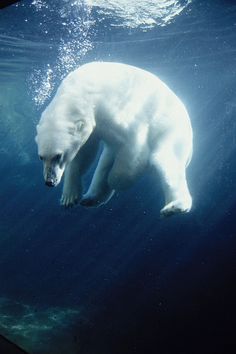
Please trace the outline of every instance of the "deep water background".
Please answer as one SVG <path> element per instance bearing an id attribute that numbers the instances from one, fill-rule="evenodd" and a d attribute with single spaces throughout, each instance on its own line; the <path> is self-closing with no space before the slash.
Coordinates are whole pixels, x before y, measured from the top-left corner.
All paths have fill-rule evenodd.
<path id="1" fill-rule="evenodd" d="M 81 59 L 81 63 L 96 60 L 118 61 L 138 66 L 156 74 L 168 84 L 185 103 L 191 117 L 194 133 L 194 155 L 188 170 L 188 179 L 193 199 L 193 208 L 190 214 L 164 219 L 159 219 L 159 211 L 163 205 L 163 197 L 159 182 L 151 172 L 140 180 L 128 191 L 115 196 L 104 208 L 89 210 L 78 207 L 72 210 L 62 210 L 59 205 L 61 186 L 54 190 L 44 187 L 41 165 L 34 140 L 36 124 L 45 105 L 37 107 L 33 101 L 29 78 L 36 67 L 44 67 L 49 59 L 54 60 L 47 48 L 56 44 L 62 34 L 56 31 L 54 40 L 36 36 L 38 11 L 13 6 L 0 11 L 0 116 L 1 124 L 0 171 L 1 175 L 0 206 L 0 332 L 32 353 L 43 354 L 51 353 L 114 354 L 154 353 L 163 354 L 211 354 L 234 353 L 235 318 L 236 232 L 235 222 L 236 196 L 235 186 L 236 174 L 235 158 L 236 142 L 236 7 L 235 1 L 194 1 L 169 25 L 144 31 L 109 27 L 109 20 L 99 31 L 99 21 L 93 35 L 93 48 Z"/>

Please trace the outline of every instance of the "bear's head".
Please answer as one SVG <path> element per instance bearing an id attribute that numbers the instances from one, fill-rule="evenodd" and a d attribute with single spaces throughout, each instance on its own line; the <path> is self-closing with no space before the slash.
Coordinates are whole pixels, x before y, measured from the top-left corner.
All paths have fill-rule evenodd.
<path id="1" fill-rule="evenodd" d="M 75 157 L 80 149 L 85 143 L 93 131 L 93 125 L 82 118 L 74 121 L 62 120 L 57 121 L 57 120 L 46 119 L 46 117 L 42 117 L 37 127 L 37 134 L 35 139 L 38 146 L 38 153 L 39 157 L 43 162 L 43 172 L 45 183 L 48 186 L 52 187 L 57 186 L 60 182 L 64 171 L 67 166 Z"/>

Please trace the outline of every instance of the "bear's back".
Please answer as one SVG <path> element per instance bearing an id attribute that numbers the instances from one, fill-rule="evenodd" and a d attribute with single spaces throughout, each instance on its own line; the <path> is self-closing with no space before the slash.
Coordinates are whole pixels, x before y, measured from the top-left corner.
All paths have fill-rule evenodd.
<path id="1" fill-rule="evenodd" d="M 58 91 L 56 102 L 65 102 L 66 97 L 67 107 L 70 112 L 72 104 L 79 107 L 80 114 L 85 117 L 94 116 L 96 126 L 109 126 L 111 131 L 119 131 L 121 135 L 125 136 L 135 134 L 138 129 L 142 129 L 147 124 L 150 132 L 154 132 L 155 136 L 161 132 L 191 130 L 188 114 L 181 100 L 176 96 L 172 90 L 156 76 L 151 73 L 139 68 L 126 64 L 110 62 L 92 62 L 83 65 L 76 70 L 70 73 L 63 81 Z"/>
<path id="2" fill-rule="evenodd" d="M 166 85 L 156 76 L 149 72 L 139 68 L 129 65 L 120 63 L 110 62 L 92 62 L 83 65 L 71 73 L 64 79 L 64 83 L 77 79 L 80 84 L 89 85 L 94 88 L 100 89 L 102 87 L 112 87 L 113 91 L 115 86 L 117 88 L 129 87 L 133 89 L 139 86 L 139 90 L 145 91 L 147 87 L 153 90 L 160 90 L 170 91 Z"/>

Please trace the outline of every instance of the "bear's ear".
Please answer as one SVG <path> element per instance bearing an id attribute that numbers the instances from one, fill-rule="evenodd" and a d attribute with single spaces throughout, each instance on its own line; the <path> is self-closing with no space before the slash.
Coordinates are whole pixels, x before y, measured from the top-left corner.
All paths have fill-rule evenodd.
<path id="1" fill-rule="evenodd" d="M 36 134 L 35 138 L 35 142 L 38 143 L 38 136 Z"/>

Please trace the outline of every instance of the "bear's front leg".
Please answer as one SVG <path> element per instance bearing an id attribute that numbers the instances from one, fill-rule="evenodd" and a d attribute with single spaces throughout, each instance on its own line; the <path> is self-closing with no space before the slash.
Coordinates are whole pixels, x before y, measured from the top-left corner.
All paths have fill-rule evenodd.
<path id="1" fill-rule="evenodd" d="M 80 205 L 87 207 L 98 207 L 106 203 L 110 200 L 113 195 L 115 191 L 112 189 L 110 187 L 107 180 L 110 170 L 114 161 L 114 154 L 112 150 L 105 145 L 102 152 L 97 166 L 93 177 L 91 183 L 87 192 L 80 201 Z"/>
<path id="2" fill-rule="evenodd" d="M 65 171 L 63 190 L 61 198 L 61 205 L 65 206 L 66 207 L 71 207 L 77 204 L 81 197 L 82 193 L 82 184 L 80 170 L 79 165 L 77 159 L 79 158 L 76 158 L 70 162 Z"/>
<path id="3" fill-rule="evenodd" d="M 99 140 L 93 133 L 92 135 L 83 147 L 79 151 L 75 157 L 68 165 L 65 171 L 63 190 L 61 200 L 61 204 L 66 207 L 72 207 L 77 204 L 80 200 L 82 196 L 82 177 L 86 172 L 90 166 L 96 156 L 99 144 Z"/>

